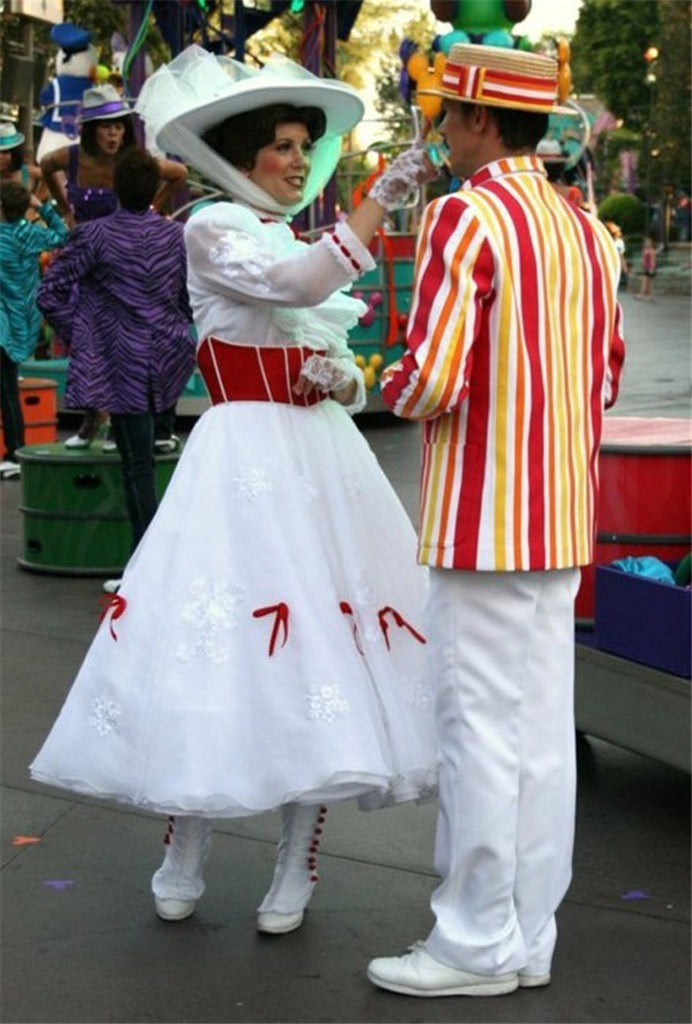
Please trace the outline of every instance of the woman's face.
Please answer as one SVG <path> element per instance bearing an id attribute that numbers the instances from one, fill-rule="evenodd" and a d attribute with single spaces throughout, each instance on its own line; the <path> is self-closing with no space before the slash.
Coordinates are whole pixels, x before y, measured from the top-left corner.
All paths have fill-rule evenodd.
<path id="1" fill-rule="evenodd" d="M 115 120 L 109 121 L 105 121 L 96 125 L 95 137 L 98 148 L 106 154 L 112 155 L 118 152 L 123 143 L 125 132 L 125 126 L 123 122 Z"/>
<path id="2" fill-rule="evenodd" d="M 307 128 L 302 123 L 290 122 L 276 126 L 274 141 L 258 150 L 254 167 L 244 172 L 250 180 L 279 203 L 290 207 L 302 199 L 309 170 L 312 145 Z"/>

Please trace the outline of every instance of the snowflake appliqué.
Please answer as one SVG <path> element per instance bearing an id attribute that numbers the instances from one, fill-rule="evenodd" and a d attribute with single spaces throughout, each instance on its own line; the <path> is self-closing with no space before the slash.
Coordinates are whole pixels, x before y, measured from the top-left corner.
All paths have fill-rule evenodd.
<path id="1" fill-rule="evenodd" d="M 273 488 L 272 482 L 268 477 L 266 470 L 259 468 L 243 469 L 234 476 L 234 483 L 238 497 L 243 501 L 250 502 L 254 502 L 260 494 L 272 492 Z"/>
<path id="2" fill-rule="evenodd" d="M 222 643 L 225 631 L 235 628 L 239 622 L 238 609 L 244 600 L 245 588 L 240 584 L 233 585 L 202 579 L 197 579 L 190 586 L 190 601 L 182 608 L 181 615 L 183 621 L 190 624 L 192 634 L 187 642 L 180 643 L 176 653 L 180 660 L 187 661 L 196 653 L 200 653 L 214 664 L 221 664 L 227 661 L 229 656 L 228 648 Z"/>
<path id="3" fill-rule="evenodd" d="M 122 712 L 120 706 L 110 699 L 102 697 L 97 697 L 93 699 L 92 709 L 92 713 L 89 719 L 89 724 L 92 725 L 101 736 L 105 736 L 110 733 L 116 731 L 118 720 L 121 716 Z"/>
<path id="4" fill-rule="evenodd" d="M 306 474 L 300 474 L 297 479 L 299 490 L 302 497 L 305 502 L 317 501 L 318 494 L 317 490 L 310 479 Z"/>
<path id="5" fill-rule="evenodd" d="M 352 473 L 344 476 L 343 480 L 346 491 L 351 500 L 357 500 L 360 496 L 362 492 L 362 486 L 360 478 Z"/>
<path id="6" fill-rule="evenodd" d="M 318 689 L 311 690 L 306 696 L 308 707 L 308 716 L 312 721 L 319 720 L 329 722 L 347 713 L 350 709 L 348 701 L 343 697 L 338 685 L 325 685 Z"/>
<path id="7" fill-rule="evenodd" d="M 433 702 L 433 692 L 431 687 L 424 677 L 418 676 L 409 678 L 404 680 L 404 685 L 406 696 L 406 703 L 413 708 L 424 708 Z"/>

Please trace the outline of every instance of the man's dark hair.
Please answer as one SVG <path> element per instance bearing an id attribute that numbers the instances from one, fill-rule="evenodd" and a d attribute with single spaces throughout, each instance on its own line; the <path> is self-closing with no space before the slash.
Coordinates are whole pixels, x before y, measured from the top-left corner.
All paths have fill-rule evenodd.
<path id="1" fill-rule="evenodd" d="M 254 167 L 258 150 L 274 142 L 277 125 L 288 123 L 299 123 L 305 126 L 313 143 L 323 135 L 326 129 L 326 116 L 321 109 L 314 107 L 298 107 L 287 104 L 275 104 L 229 117 L 206 132 L 202 137 L 204 142 L 224 159 L 237 168 L 249 171 Z"/>
<path id="2" fill-rule="evenodd" d="M 535 149 L 540 141 L 547 132 L 549 119 L 547 114 L 496 107 L 489 107 L 495 118 L 500 136 L 504 145 L 511 151 L 518 151 L 526 149 Z"/>
<path id="3" fill-rule="evenodd" d="M 139 147 L 132 147 L 120 156 L 115 165 L 113 176 L 114 189 L 120 206 L 133 212 L 140 212 L 149 208 L 160 184 L 160 171 L 157 159 L 146 150 Z"/>
<path id="4" fill-rule="evenodd" d="M 3 216 L 8 223 L 15 222 L 23 217 L 30 204 L 30 193 L 25 187 L 18 183 L 14 182 L 7 182 L 0 185 L 0 207 Z"/>
<path id="5" fill-rule="evenodd" d="M 527 149 L 535 150 L 539 142 L 548 131 L 548 114 L 513 109 L 509 109 L 484 105 L 494 119 L 504 146 L 509 150 L 515 152 Z M 475 109 L 476 105 L 461 103 L 466 118 L 470 118 L 472 113 Z"/>
<path id="6" fill-rule="evenodd" d="M 80 134 L 80 148 L 90 156 L 96 156 L 99 149 L 96 138 L 96 131 L 99 125 L 122 124 L 125 130 L 121 149 L 124 150 L 136 145 L 136 139 L 132 122 L 132 117 L 124 114 L 122 118 L 112 118 L 88 120 L 81 125 Z"/>

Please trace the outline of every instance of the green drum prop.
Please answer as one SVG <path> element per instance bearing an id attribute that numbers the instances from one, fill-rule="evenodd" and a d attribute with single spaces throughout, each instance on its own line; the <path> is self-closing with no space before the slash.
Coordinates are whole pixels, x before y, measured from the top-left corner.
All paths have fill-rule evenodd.
<path id="1" fill-rule="evenodd" d="M 93 442 L 89 449 L 69 450 L 61 443 L 24 446 L 16 452 L 21 468 L 22 552 L 17 561 L 22 568 L 36 572 L 63 575 L 117 575 L 121 573 L 130 555 L 131 533 L 123 488 L 119 453 L 103 453 L 101 443 Z M 177 464 L 179 453 L 155 456 L 155 475 L 157 494 L 161 498 Z"/>

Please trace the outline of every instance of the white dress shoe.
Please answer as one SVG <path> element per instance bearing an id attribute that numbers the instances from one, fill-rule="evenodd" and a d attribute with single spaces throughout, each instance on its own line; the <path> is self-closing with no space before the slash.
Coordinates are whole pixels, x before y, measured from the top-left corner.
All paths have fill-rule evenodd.
<path id="1" fill-rule="evenodd" d="M 550 984 L 551 980 L 551 975 L 549 971 L 543 974 L 531 974 L 519 972 L 518 977 L 519 988 L 533 988 L 546 986 Z"/>
<path id="2" fill-rule="evenodd" d="M 183 920 L 189 917 L 194 913 L 196 906 L 196 901 L 192 900 L 182 900 L 171 898 L 161 898 L 155 897 L 155 905 L 157 916 L 162 919 L 168 921 L 178 921 Z"/>
<path id="3" fill-rule="evenodd" d="M 115 579 L 110 579 L 103 582 L 102 589 L 105 593 L 112 594 L 116 594 L 119 590 L 122 584 L 122 578 Z"/>
<path id="4" fill-rule="evenodd" d="M 7 460 L 0 462 L 0 479 L 11 479 L 19 476 L 21 472 L 21 465 L 11 460 Z"/>
<path id="5" fill-rule="evenodd" d="M 172 434 L 167 438 L 159 438 L 154 441 L 154 449 L 157 454 L 168 454 L 176 452 L 180 446 L 180 439 L 176 434 Z"/>
<path id="6" fill-rule="evenodd" d="M 495 975 L 480 975 L 447 966 L 434 959 L 426 950 L 423 943 L 417 943 L 404 956 L 374 959 L 368 966 L 367 975 L 370 981 L 381 988 L 403 994 L 424 997 L 432 997 L 456 995 L 481 996 L 496 996 L 513 992 L 519 987 L 517 972 Z"/>
<path id="7" fill-rule="evenodd" d="M 302 925 L 305 911 L 301 910 L 294 913 L 288 914 L 283 914 L 270 911 L 264 912 L 259 912 L 257 916 L 257 931 L 266 934 L 284 934 L 296 930 Z"/>
<path id="8" fill-rule="evenodd" d="M 64 443 L 65 447 L 69 449 L 84 449 L 89 448 L 92 442 L 93 438 L 87 438 L 83 437 L 78 434 L 76 434 L 68 438 Z"/>

